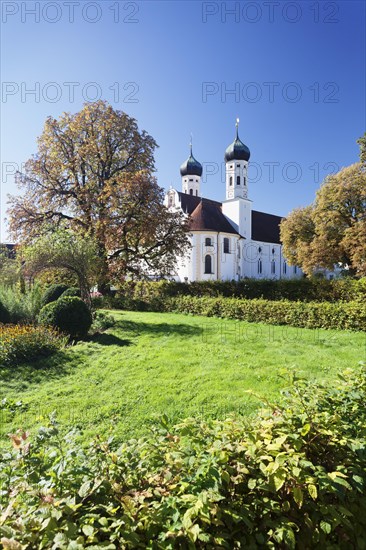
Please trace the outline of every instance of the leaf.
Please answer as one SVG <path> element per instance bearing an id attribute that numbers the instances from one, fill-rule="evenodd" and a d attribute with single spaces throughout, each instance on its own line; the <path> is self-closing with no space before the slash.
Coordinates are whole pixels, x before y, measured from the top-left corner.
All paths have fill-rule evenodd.
<path id="1" fill-rule="evenodd" d="M 332 529 L 332 525 L 327 522 L 323 521 L 320 522 L 320 527 L 323 532 L 327 534 L 330 534 Z"/>
<path id="2" fill-rule="evenodd" d="M 308 423 L 304 425 L 300 433 L 301 433 L 301 436 L 306 436 L 309 432 L 311 428 L 311 424 Z"/>
<path id="3" fill-rule="evenodd" d="M 256 487 L 256 479 L 252 478 L 248 480 L 248 488 L 252 490 Z"/>
<path id="4" fill-rule="evenodd" d="M 303 493 L 300 487 L 295 487 L 293 493 L 294 499 L 299 508 L 301 508 L 303 503 Z"/>
<path id="5" fill-rule="evenodd" d="M 82 484 L 78 492 L 78 493 L 81 498 L 85 498 L 89 493 L 90 489 L 92 485 L 92 481 L 90 480 L 88 480 Z"/>
<path id="6" fill-rule="evenodd" d="M 295 536 L 293 531 L 291 528 L 287 528 L 284 532 L 284 537 L 283 535 L 284 543 L 285 541 L 287 547 L 291 549 L 295 549 L 296 543 Z"/>
<path id="7" fill-rule="evenodd" d="M 309 494 L 313 500 L 316 500 L 318 495 L 316 486 L 313 484 L 309 484 L 308 486 L 308 490 Z"/>
<path id="8" fill-rule="evenodd" d="M 87 524 L 82 526 L 82 530 L 85 535 L 89 537 L 93 536 L 94 530 L 93 526 Z"/>
<path id="9" fill-rule="evenodd" d="M 281 489 L 285 482 L 286 476 L 286 472 L 285 470 L 280 468 L 274 474 L 270 476 L 269 481 L 271 486 L 272 485 L 273 486 L 275 491 L 277 492 Z"/>

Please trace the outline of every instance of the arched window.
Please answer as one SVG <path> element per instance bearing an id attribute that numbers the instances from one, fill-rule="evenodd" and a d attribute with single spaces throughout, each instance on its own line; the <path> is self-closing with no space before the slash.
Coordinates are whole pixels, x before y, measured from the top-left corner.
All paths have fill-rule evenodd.
<path id="1" fill-rule="evenodd" d="M 271 274 L 275 274 L 276 270 L 276 267 L 275 260 L 272 260 L 271 263 Z"/>
<path id="2" fill-rule="evenodd" d="M 231 187 L 233 183 L 233 179 L 231 175 L 229 178 L 229 184 Z"/>
<path id="3" fill-rule="evenodd" d="M 224 238 L 224 252 L 225 254 L 229 254 L 230 253 L 229 244 L 229 238 Z"/>
<path id="4" fill-rule="evenodd" d="M 193 195 L 193 189 L 190 189 L 190 195 Z"/>
<path id="5" fill-rule="evenodd" d="M 258 274 L 262 274 L 262 260 L 258 260 Z"/>
<path id="6" fill-rule="evenodd" d="M 294 274 L 297 274 L 297 266 L 294 266 L 293 270 Z"/>
<path id="7" fill-rule="evenodd" d="M 246 177 L 244 175 L 243 181 L 245 187 L 246 185 Z"/>
<path id="8" fill-rule="evenodd" d="M 211 255 L 207 254 L 205 257 L 205 274 L 211 274 L 212 272 L 212 259 Z"/>
<path id="9" fill-rule="evenodd" d="M 287 264 L 285 260 L 283 263 L 283 273 L 286 274 L 287 272 Z"/>
<path id="10" fill-rule="evenodd" d="M 205 246 L 212 246 L 212 243 L 211 238 L 206 238 L 205 241 Z"/>
<path id="11" fill-rule="evenodd" d="M 198 196 L 198 190 L 196 190 L 196 196 Z"/>
<path id="12" fill-rule="evenodd" d="M 237 180 L 235 181 L 237 181 L 237 185 L 240 185 L 240 176 L 237 176 Z"/>

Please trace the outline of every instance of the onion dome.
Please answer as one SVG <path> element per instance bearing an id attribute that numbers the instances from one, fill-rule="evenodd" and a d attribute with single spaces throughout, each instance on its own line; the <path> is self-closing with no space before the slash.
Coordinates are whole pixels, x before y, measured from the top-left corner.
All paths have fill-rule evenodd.
<path id="1" fill-rule="evenodd" d="M 182 164 L 180 168 L 180 172 L 181 176 L 185 176 L 190 175 L 201 176 L 202 174 L 203 169 L 201 163 L 197 161 L 194 157 L 192 153 L 192 144 L 190 144 L 190 155 L 186 161 Z"/>
<path id="2" fill-rule="evenodd" d="M 241 141 L 238 135 L 238 129 L 239 119 L 237 119 L 236 124 L 236 138 L 233 143 L 228 146 L 225 152 L 225 163 L 234 160 L 243 160 L 248 161 L 250 157 L 250 151 L 248 147 Z"/>

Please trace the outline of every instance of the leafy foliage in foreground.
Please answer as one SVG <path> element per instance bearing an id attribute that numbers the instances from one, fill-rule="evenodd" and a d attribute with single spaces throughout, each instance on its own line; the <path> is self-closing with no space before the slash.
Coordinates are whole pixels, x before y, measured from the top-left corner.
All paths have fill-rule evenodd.
<path id="1" fill-rule="evenodd" d="M 66 296 L 48 304 L 41 309 L 38 319 L 40 324 L 53 327 L 67 334 L 72 338 L 83 338 L 87 335 L 92 323 L 92 315 L 84 301 L 77 297 Z"/>
<path id="2" fill-rule="evenodd" d="M 22 431 L 10 436 L 14 450 L 2 456 L 0 463 L 0 511 L 2 515 L 0 534 L 4 548 L 57 548 L 61 549 L 104 548 L 114 549 L 289 548 L 366 548 L 366 466 L 365 429 L 366 369 L 362 367 L 357 371 L 348 371 L 331 389 L 297 380 L 281 407 L 269 406 L 250 424 L 242 419 L 229 418 L 223 421 L 199 422 L 191 418 L 172 428 L 163 420 L 150 437 L 125 443 L 116 451 L 112 440 L 102 444 L 97 438 L 85 452 L 73 442 L 70 434 L 66 448 L 54 418 L 32 438 Z"/>
<path id="3" fill-rule="evenodd" d="M 27 362 L 50 355 L 61 349 L 66 343 L 64 338 L 56 331 L 50 328 L 40 326 L 26 325 L 10 325 L 0 326 L 0 365 L 9 365 L 16 366 L 16 364 Z"/>

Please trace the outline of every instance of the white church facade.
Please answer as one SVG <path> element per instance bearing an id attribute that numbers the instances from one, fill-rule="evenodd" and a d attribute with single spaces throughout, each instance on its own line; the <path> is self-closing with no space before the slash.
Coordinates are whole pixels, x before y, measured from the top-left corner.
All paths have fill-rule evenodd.
<path id="1" fill-rule="evenodd" d="M 226 182 L 226 198 L 222 203 L 201 196 L 202 165 L 194 158 L 191 145 L 190 156 L 181 166 L 182 190 L 169 189 L 165 198 L 165 205 L 173 210 L 180 210 L 189 217 L 190 223 L 189 236 L 191 247 L 184 258 L 180 259 L 174 277 L 177 281 L 188 282 L 210 280 L 239 280 L 246 277 L 262 279 L 301 278 L 304 274 L 298 266 L 289 266 L 283 254 L 279 227 L 282 217 L 254 210 L 248 192 L 248 166 L 250 155 L 249 149 L 239 138 L 237 120 L 235 141 L 225 150 Z"/>

